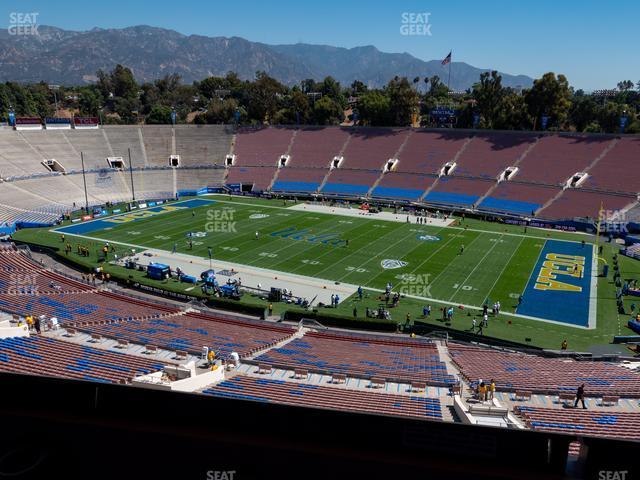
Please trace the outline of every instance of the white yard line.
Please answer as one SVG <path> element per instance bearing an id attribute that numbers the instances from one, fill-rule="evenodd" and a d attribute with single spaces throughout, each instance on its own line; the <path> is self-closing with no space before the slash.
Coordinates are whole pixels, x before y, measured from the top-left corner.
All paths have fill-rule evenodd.
<path id="1" fill-rule="evenodd" d="M 504 266 L 492 285 L 488 292 L 487 296 L 489 296 L 490 298 L 491 293 L 495 287 L 495 286 L 502 276 L 506 269 L 509 264 L 520 247 L 522 243 L 524 240 L 524 238 L 522 238 Z"/>
<path id="2" fill-rule="evenodd" d="M 450 297 L 449 301 L 452 301 L 453 299 L 460 290 L 462 288 L 477 269 L 483 262 L 487 257 L 495 248 L 499 242 L 495 241 L 491 248 L 489 248 L 485 254 L 481 259 L 475 266 L 466 278 L 459 285 L 459 286 Z"/>

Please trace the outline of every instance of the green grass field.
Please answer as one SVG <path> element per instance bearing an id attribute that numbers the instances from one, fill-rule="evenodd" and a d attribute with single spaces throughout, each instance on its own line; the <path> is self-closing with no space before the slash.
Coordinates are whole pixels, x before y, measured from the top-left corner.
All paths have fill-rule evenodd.
<path id="1" fill-rule="evenodd" d="M 451 227 L 440 228 L 362 218 L 290 210 L 277 200 L 241 199 L 218 196 L 215 203 L 191 209 L 185 209 L 120 224 L 78 237 L 66 236 L 73 243 L 90 244 L 96 252 L 90 261 L 97 261 L 97 249 L 106 240 L 122 248 L 153 248 L 171 251 L 176 244 L 178 252 L 206 258 L 208 246 L 216 259 L 362 286 L 368 291 L 363 301 L 353 297 L 344 300 L 338 312 L 351 317 L 354 305 L 363 315 L 365 307 L 377 307 L 379 292 L 389 282 L 407 296 L 393 313 L 394 320 L 403 322 L 407 312 L 414 319 L 420 319 L 423 304 L 430 303 L 436 311 L 441 304 L 467 305 L 464 311 L 458 309 L 451 327 L 466 330 L 471 326 L 470 315 L 487 300 L 501 302 L 504 312 L 484 334 L 521 342 L 530 337 L 533 344 L 556 349 L 565 336 L 573 349 L 584 349 L 594 344 L 608 343 L 614 335 L 621 334 L 624 321 L 616 314 L 613 287 L 609 279 L 599 278 L 597 328 L 590 330 L 509 316 L 515 309 L 517 296 L 524 290 L 546 239 L 550 238 L 579 241 L 588 237 L 582 235 L 531 229 L 525 234 L 522 227 L 466 219 Z M 59 234 L 38 229 L 18 232 L 16 239 L 60 247 Z M 396 260 L 407 263 L 401 269 L 382 268 L 382 260 Z M 188 249 L 188 232 L 205 232 L 206 236 L 192 238 L 193 250 Z M 419 240 L 420 235 L 438 236 L 440 241 Z M 442 321 L 435 312 L 426 323 Z M 603 257 L 610 258 L 614 250 L 607 246 Z"/>

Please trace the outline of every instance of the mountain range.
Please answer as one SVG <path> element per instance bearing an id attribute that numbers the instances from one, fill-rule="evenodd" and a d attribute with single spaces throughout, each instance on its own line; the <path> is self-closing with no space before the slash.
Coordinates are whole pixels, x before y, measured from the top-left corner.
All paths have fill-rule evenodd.
<path id="1" fill-rule="evenodd" d="M 0 30 L 0 81 L 45 82 L 54 84 L 79 85 L 95 81 L 97 69 L 110 70 L 118 63 L 131 68 L 138 81 L 149 81 L 174 73 L 179 74 L 186 83 L 235 71 L 242 79 L 254 79 L 256 71 L 263 71 L 285 84 L 292 85 L 308 78 L 319 80 L 330 75 L 346 86 L 357 79 L 371 87 L 381 87 L 396 75 L 410 78 L 437 75 L 446 83 L 449 70 L 440 60 L 423 61 L 407 53 L 385 53 L 372 46 L 349 48 L 311 44 L 273 45 L 250 41 L 239 37 L 210 37 L 198 35 L 185 35 L 172 30 L 141 25 L 119 29 L 105 29 L 97 28 L 87 31 L 71 31 L 40 24 L 37 35 L 11 36 L 7 30 Z M 478 81 L 480 73 L 489 69 L 478 68 L 463 62 L 453 62 L 451 66 L 451 89 L 464 91 Z M 533 80 L 528 76 L 502 73 L 504 86 L 529 87 Z"/>

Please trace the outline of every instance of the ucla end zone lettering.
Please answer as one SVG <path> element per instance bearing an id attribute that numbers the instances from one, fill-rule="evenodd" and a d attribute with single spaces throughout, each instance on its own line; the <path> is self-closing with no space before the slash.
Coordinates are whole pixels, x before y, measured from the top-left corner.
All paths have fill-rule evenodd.
<path id="1" fill-rule="evenodd" d="M 539 272 L 537 280 L 533 289 L 547 291 L 559 291 L 582 292 L 582 286 L 561 281 L 560 279 L 566 276 L 577 278 L 582 278 L 584 274 L 585 257 L 577 255 L 568 255 L 552 253 L 547 253 L 545 259 Z"/>
<path id="2" fill-rule="evenodd" d="M 64 227 L 55 230 L 56 232 L 80 235 L 94 232 L 119 225 L 123 225 L 153 217 L 159 215 L 198 207 L 215 203 L 215 200 L 201 199 L 191 199 L 165 205 L 159 205 L 141 210 L 137 210 L 102 219 L 85 222 Z"/>
<path id="3" fill-rule="evenodd" d="M 590 304 L 592 277 L 593 245 L 582 243 L 547 240 L 544 246 L 524 292 L 522 302 L 517 310 L 518 314 L 584 327 L 589 325 Z"/>

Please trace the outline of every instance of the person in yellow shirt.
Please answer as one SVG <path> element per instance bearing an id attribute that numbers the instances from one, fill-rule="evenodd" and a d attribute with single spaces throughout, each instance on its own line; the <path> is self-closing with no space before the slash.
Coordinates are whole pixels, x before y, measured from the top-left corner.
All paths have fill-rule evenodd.
<path id="1" fill-rule="evenodd" d="M 215 353 L 211 348 L 208 352 L 207 356 L 208 362 L 210 366 L 214 364 L 215 360 Z"/>
<path id="2" fill-rule="evenodd" d="M 489 387 L 489 399 L 492 400 L 493 400 L 495 392 L 496 387 L 494 379 L 491 379 Z"/>
<path id="3" fill-rule="evenodd" d="M 30 315 L 29 314 L 26 318 L 26 322 L 28 326 L 29 330 L 32 330 L 34 323 L 33 317 Z"/>
<path id="4" fill-rule="evenodd" d="M 479 393 L 480 401 L 485 401 L 487 397 L 487 385 L 483 382 L 481 382 L 479 386 Z"/>

